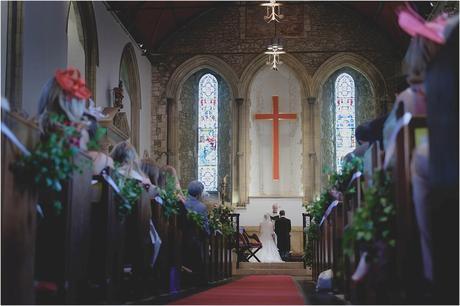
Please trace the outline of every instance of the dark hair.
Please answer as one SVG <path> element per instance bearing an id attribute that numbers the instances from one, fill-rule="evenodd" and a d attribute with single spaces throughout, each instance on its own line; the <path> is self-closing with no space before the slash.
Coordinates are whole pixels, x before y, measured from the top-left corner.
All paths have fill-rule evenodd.
<path id="1" fill-rule="evenodd" d="M 97 130 L 98 126 L 98 124 L 96 118 L 90 115 L 87 115 L 87 118 L 89 122 L 89 125 L 87 129 L 88 133 L 90 139 L 93 139 L 96 135 Z"/>
<path id="2" fill-rule="evenodd" d="M 282 209 L 279 213 L 280 216 L 284 216 L 285 215 L 285 211 L 283 210 Z"/>
<path id="3" fill-rule="evenodd" d="M 372 143 L 378 141 L 382 145 L 383 135 L 383 130 L 384 124 L 388 116 L 389 115 L 384 115 L 373 120 L 365 123 L 357 127 L 355 131 L 355 136 L 358 143 L 361 144 L 362 141 L 364 141 Z"/>

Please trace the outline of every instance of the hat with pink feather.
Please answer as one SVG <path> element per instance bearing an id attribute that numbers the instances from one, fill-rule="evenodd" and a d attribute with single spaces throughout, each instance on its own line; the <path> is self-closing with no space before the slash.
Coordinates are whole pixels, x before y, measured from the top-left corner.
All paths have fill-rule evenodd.
<path id="1" fill-rule="evenodd" d="M 447 23 L 447 14 L 442 14 L 433 20 L 431 21 L 427 21 L 422 17 L 413 9 L 406 3 L 406 7 L 399 8 L 397 12 L 398 16 L 398 22 L 401 28 L 412 37 L 419 35 L 436 43 L 440 44 L 444 44 L 446 40 L 444 33 L 444 30 Z"/>

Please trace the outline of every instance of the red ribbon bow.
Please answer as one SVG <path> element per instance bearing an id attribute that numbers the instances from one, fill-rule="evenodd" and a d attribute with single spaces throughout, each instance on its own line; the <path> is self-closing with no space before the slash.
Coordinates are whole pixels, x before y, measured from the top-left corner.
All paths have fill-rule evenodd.
<path id="1" fill-rule="evenodd" d="M 75 98 L 87 100 L 91 97 L 91 91 L 87 88 L 84 80 L 80 77 L 81 75 L 79 70 L 73 67 L 69 67 L 68 69 L 62 70 L 58 69 L 55 74 L 55 78 L 57 82 L 64 92 L 68 95 L 75 97 Z"/>

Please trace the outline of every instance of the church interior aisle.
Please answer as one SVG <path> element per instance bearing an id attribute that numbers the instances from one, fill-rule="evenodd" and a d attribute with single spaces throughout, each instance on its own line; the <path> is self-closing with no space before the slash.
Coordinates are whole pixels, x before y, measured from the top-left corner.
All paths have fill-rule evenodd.
<path id="1" fill-rule="evenodd" d="M 243 278 L 234 282 L 205 291 L 176 301 L 171 304 L 178 305 L 304 305 L 304 300 L 295 283 L 292 277 L 283 275 L 251 275 Z"/>

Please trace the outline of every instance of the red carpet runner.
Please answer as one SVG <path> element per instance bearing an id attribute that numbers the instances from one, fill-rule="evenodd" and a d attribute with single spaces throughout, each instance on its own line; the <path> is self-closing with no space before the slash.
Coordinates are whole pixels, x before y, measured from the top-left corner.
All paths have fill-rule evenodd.
<path id="1" fill-rule="evenodd" d="M 241 279 L 222 286 L 217 287 L 176 301 L 171 304 L 180 305 L 270 305 L 303 305 L 304 301 L 295 284 L 293 279 L 289 276 L 267 275 L 255 275 L 245 277 Z"/>

